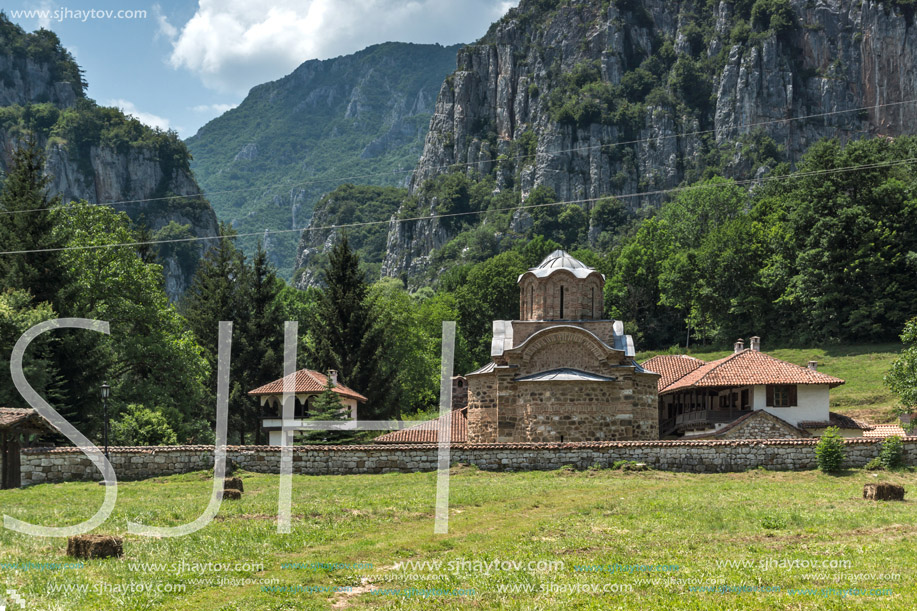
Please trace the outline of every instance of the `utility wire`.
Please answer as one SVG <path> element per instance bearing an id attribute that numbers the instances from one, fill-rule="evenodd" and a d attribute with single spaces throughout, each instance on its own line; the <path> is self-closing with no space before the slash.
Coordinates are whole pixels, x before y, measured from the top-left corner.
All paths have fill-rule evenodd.
<path id="1" fill-rule="evenodd" d="M 522 205 L 493 209 L 421 216 L 400 219 L 394 218 L 387 220 L 370 221 L 333 225 L 276 230 L 267 230 L 243 233 L 233 235 L 199 236 L 161 240 L 138 241 L 132 242 L 11 251 L 0 251 L 0 255 L 9 255 L 81 250 L 90 250 L 119 247 L 130 247 L 239 238 L 309 231 L 333 230 L 396 223 L 410 222 L 540 208 L 594 202 L 604 199 L 627 199 L 661 195 L 710 187 L 705 183 L 696 183 L 691 185 L 611 196 L 605 196 L 538 204 Z M 893 167 L 909 164 L 917 163 L 917 157 L 907 159 L 801 172 L 791 174 L 765 177 L 758 179 L 731 180 L 728 184 L 743 185 L 783 181 L 787 182 L 801 178 L 812 176 L 821 176 L 845 172 Z"/>

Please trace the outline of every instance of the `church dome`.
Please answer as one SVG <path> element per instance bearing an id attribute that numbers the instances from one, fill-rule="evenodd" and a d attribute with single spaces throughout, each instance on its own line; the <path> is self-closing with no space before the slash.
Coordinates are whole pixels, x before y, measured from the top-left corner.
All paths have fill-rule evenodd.
<path id="1" fill-rule="evenodd" d="M 531 268 L 519 276 L 517 281 L 520 289 L 520 320 L 600 320 L 603 313 L 603 288 L 605 281 L 604 276 L 594 268 L 586 265 L 563 250 L 558 249 L 547 256 L 537 267 Z"/>
<path id="2" fill-rule="evenodd" d="M 588 266 L 565 251 L 558 249 L 549 254 L 537 267 L 531 268 L 525 273 L 531 273 L 538 278 L 543 278 L 548 276 L 554 272 L 560 270 L 565 270 L 571 272 L 578 278 L 585 278 L 596 271 L 594 268 Z M 523 274 L 518 279 L 522 279 Z"/>

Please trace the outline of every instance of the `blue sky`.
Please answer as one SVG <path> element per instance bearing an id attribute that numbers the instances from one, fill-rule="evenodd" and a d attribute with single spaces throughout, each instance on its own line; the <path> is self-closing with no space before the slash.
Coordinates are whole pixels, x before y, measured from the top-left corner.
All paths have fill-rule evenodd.
<path id="1" fill-rule="evenodd" d="M 86 73 L 90 96 L 101 104 L 118 106 L 152 126 L 175 129 L 183 139 L 194 134 L 200 126 L 240 102 L 252 86 L 284 76 L 308 59 L 323 59 L 357 51 L 369 45 L 387 41 L 449 44 L 474 41 L 516 1 L 486 0 L 160 0 L 154 3 L 102 0 L 59 2 L 52 0 L 28 0 L 5 3 L 3 10 L 11 20 L 30 32 L 42 26 L 55 31 Z M 28 15 L 18 11 L 46 11 Z"/>

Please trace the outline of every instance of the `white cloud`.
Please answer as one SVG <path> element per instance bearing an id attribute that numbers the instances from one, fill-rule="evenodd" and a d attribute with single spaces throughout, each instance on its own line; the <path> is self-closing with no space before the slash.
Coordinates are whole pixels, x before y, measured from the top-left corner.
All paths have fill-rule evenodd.
<path id="1" fill-rule="evenodd" d="M 275 0 L 268 3 L 256 3 L 249 0 L 200 0 L 197 12 L 178 31 L 162 16 L 159 32 L 174 41 L 170 61 L 174 67 L 187 69 L 197 74 L 206 86 L 219 91 L 245 94 L 250 87 L 286 75 L 304 61 L 314 58 L 322 59 L 355 52 L 372 44 L 390 41 L 451 44 L 459 42 L 471 42 L 484 34 L 489 25 L 517 2 L 485 0 Z"/>
<path id="2" fill-rule="evenodd" d="M 161 7 L 158 3 L 152 4 L 152 11 L 157 23 L 157 31 L 154 39 L 162 36 L 169 40 L 174 42 L 178 35 L 178 29 L 169 22 Z"/>
<path id="3" fill-rule="evenodd" d="M 199 105 L 192 107 L 192 110 L 199 113 L 209 113 L 207 114 L 215 113 L 222 114 L 236 107 L 238 105 L 236 104 L 213 103 L 215 104 L 209 104 Z"/>
<path id="4" fill-rule="evenodd" d="M 121 99 L 115 99 L 108 102 L 108 106 L 114 106 L 120 109 L 126 114 L 134 117 L 141 122 L 152 127 L 157 127 L 164 130 L 170 129 L 170 123 L 168 119 L 149 113 L 143 112 L 137 109 L 133 103 L 127 100 Z"/>

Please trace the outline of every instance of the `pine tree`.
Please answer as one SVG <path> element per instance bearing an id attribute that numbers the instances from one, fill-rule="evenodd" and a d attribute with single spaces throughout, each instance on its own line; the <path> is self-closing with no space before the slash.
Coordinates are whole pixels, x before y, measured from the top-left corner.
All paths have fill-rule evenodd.
<path id="1" fill-rule="evenodd" d="M 219 322 L 224 321 L 233 321 L 233 346 L 230 372 L 229 405 L 229 429 L 238 433 L 239 443 L 243 443 L 246 430 L 245 417 L 247 394 L 238 374 L 239 364 L 236 358 L 240 352 L 240 344 L 236 341 L 248 322 L 239 286 L 244 281 L 246 273 L 244 256 L 230 239 L 236 234 L 229 225 L 221 223 L 220 230 L 221 239 L 204 257 L 181 304 L 181 310 L 204 352 L 210 367 L 210 373 L 207 389 L 210 405 L 214 405 L 217 385 Z"/>
<path id="2" fill-rule="evenodd" d="M 334 386 L 330 377 L 328 377 L 322 393 L 311 403 L 308 415 L 309 419 L 316 420 L 346 420 L 349 415 L 340 400 L 339 394 L 333 390 Z"/>
<path id="3" fill-rule="evenodd" d="M 215 364 L 217 356 L 218 327 L 219 321 L 234 321 L 234 335 L 241 309 L 239 294 L 236 285 L 244 275 L 244 256 L 230 239 L 236 234 L 228 224 L 221 223 L 220 230 L 221 238 L 214 247 L 209 250 L 202 261 L 181 304 L 181 310 L 200 343 L 208 353 L 208 360 Z"/>
<path id="4" fill-rule="evenodd" d="M 270 263 L 260 241 L 250 264 L 246 265 L 243 280 L 239 284 L 241 309 L 245 311 L 247 317 L 236 332 L 237 355 L 234 359 L 243 391 L 248 391 L 281 376 L 283 369 L 283 338 L 284 320 L 278 297 L 284 284 L 276 275 L 276 271 Z M 257 400 L 246 395 L 243 404 L 242 420 L 246 429 L 254 434 L 254 443 L 260 445 L 264 439 L 260 419 L 260 406 Z"/>
<path id="5" fill-rule="evenodd" d="M 391 377 L 384 374 L 385 336 L 384 321 L 380 320 L 368 295 L 368 287 L 357 255 L 351 250 L 346 235 L 333 248 L 323 275 L 324 286 L 308 328 L 313 338 L 310 348 L 310 361 L 323 370 L 336 369 L 339 373 L 341 382 L 366 396 L 369 400 L 365 408 L 367 417 L 398 417 L 398 405 L 391 392 Z"/>
<path id="6" fill-rule="evenodd" d="M 46 251 L 0 255 L 0 288 L 24 289 L 31 293 L 36 303 L 51 303 L 59 313 L 66 316 L 65 304 L 58 303 L 58 293 L 65 281 L 60 262 L 60 252 L 52 250 L 62 246 L 52 231 L 54 226 L 50 210 L 61 203 L 60 196 L 49 196 L 47 188 L 51 180 L 43 174 L 45 159 L 44 154 L 32 137 L 14 151 L 11 167 L 0 192 L 0 251 Z"/>

